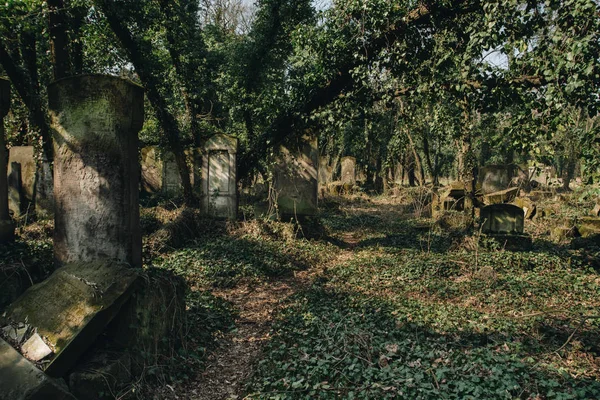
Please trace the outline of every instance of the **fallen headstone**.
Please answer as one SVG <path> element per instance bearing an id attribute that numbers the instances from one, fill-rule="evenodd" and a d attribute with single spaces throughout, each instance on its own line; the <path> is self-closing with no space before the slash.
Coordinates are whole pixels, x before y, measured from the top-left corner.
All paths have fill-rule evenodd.
<path id="1" fill-rule="evenodd" d="M 577 225 L 577 229 L 583 238 L 600 235 L 600 217 L 583 217 L 578 220 Z"/>
<path id="2" fill-rule="evenodd" d="M 525 216 L 524 214 L 525 219 L 531 219 L 536 215 L 537 209 L 537 205 L 528 197 L 519 197 L 515 199 L 514 198 L 513 204 L 523 209 Z"/>
<path id="3" fill-rule="evenodd" d="M 13 323 L 27 323 L 36 329 L 39 335 L 53 352 L 45 358 L 45 372 L 51 376 L 60 377 L 70 368 L 103 330 L 116 314 L 131 293 L 132 284 L 138 276 L 137 271 L 125 265 L 107 261 L 107 262 L 72 263 L 58 269 L 46 280 L 30 288 L 6 309 L 7 319 Z M 36 337 L 36 357 L 32 357 L 36 362 L 43 348 Z M 33 356 L 28 353 L 24 356 Z"/>
<path id="4" fill-rule="evenodd" d="M 20 354 L 9 344 L 0 338 L 0 400 L 77 400 L 74 396 L 69 393 L 64 381 L 50 378 L 34 365 Z"/>
<path id="5" fill-rule="evenodd" d="M 484 202 L 486 205 L 507 203 L 513 201 L 517 195 L 519 191 L 518 187 L 510 188 L 496 192 L 490 193 L 483 196 Z"/>

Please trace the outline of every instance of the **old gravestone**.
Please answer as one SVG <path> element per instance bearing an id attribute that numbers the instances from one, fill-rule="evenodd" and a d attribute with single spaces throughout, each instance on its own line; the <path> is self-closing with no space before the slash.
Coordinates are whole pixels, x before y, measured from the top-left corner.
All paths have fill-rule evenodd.
<path id="1" fill-rule="evenodd" d="M 161 193 L 162 189 L 163 183 L 162 177 L 163 171 L 163 162 L 160 156 L 160 149 L 156 146 L 148 146 L 142 148 L 140 152 L 141 154 L 141 189 L 144 193 L 151 194 Z"/>
<path id="2" fill-rule="evenodd" d="M 236 159 L 238 143 L 237 139 L 231 136 L 223 134 L 213 135 L 205 144 L 203 153 L 202 184 L 202 204 L 204 212 L 210 215 L 232 219 L 236 219 L 238 202 L 237 187 Z"/>
<path id="3" fill-rule="evenodd" d="M 8 195 L 7 168 L 7 155 L 4 132 L 4 117 L 8 112 L 10 105 L 10 84 L 8 80 L 0 78 L 0 243 L 9 242 L 14 239 L 14 232 L 15 226 L 9 214 Z"/>
<path id="4" fill-rule="evenodd" d="M 33 286 L 7 308 L 6 313 L 9 320 L 15 323 L 26 323 L 37 329 L 38 334 L 49 344 L 52 352 L 45 360 L 45 372 L 51 376 L 58 377 L 63 376 L 92 343 L 114 316 L 129 296 L 131 287 L 138 275 L 136 270 L 112 261 L 99 261 L 86 263 L 72 263 L 58 269 L 46 280 Z"/>
<path id="5" fill-rule="evenodd" d="M 349 185 L 354 186 L 356 183 L 356 158 L 348 156 L 341 159 L 341 180 L 343 185 Z"/>
<path id="6" fill-rule="evenodd" d="M 54 218 L 54 188 L 52 166 L 50 161 L 42 155 L 42 159 L 40 162 L 36 171 L 35 186 L 35 200 L 34 198 L 36 216 L 44 218 Z"/>
<path id="7" fill-rule="evenodd" d="M 55 82 L 48 87 L 49 106 L 54 132 L 55 163 L 54 168 L 55 226 L 54 236 L 55 258 L 61 264 L 84 261 L 111 260 L 125 262 L 134 267 L 141 267 L 141 234 L 139 220 L 139 193 L 138 134 L 143 122 L 143 88 L 126 80 L 112 76 L 85 75 L 63 79 Z"/>
<path id="8" fill-rule="evenodd" d="M 292 218 L 315 215 L 318 210 L 318 162 L 319 158 L 317 137 L 309 135 L 290 139 L 285 145 L 280 146 L 277 156 L 277 160 L 274 170 L 274 186 L 277 206 L 280 216 L 287 218 Z"/>
<path id="9" fill-rule="evenodd" d="M 512 165 L 489 165 L 482 167 L 480 167 L 478 175 L 478 182 L 484 195 L 502 191 L 503 190 L 508 189 L 515 172 L 515 167 Z"/>
<path id="10" fill-rule="evenodd" d="M 532 241 L 530 236 L 524 233 L 524 210 L 517 206 L 512 204 L 494 204 L 482 208 L 480 213 L 481 227 L 481 232 L 492 238 L 507 250 L 527 250 L 530 246 Z"/>
<path id="11" fill-rule="evenodd" d="M 27 211 L 24 209 L 25 201 L 23 191 L 21 168 L 21 164 L 14 162 L 9 164 L 9 168 L 7 180 L 8 188 L 8 199 L 9 209 L 14 218 L 18 218 Z"/>
<path id="12" fill-rule="evenodd" d="M 33 212 L 33 208 L 35 192 L 36 172 L 35 150 L 33 146 L 13 146 L 9 152 L 9 166 L 17 176 L 13 176 L 13 187 L 8 190 L 15 191 L 10 194 L 11 200 L 10 209 L 18 216 L 27 213 Z M 14 163 L 18 166 L 13 167 Z"/>

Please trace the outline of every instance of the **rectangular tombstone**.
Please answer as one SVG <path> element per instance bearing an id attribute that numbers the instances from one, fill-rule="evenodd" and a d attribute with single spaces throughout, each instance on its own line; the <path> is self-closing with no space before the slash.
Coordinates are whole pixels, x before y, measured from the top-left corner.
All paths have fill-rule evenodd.
<path id="1" fill-rule="evenodd" d="M 141 232 L 139 220 L 139 185 L 140 169 L 138 157 L 138 133 L 143 123 L 143 88 L 127 80 L 112 76 L 92 75 L 82 75 L 59 80 L 48 86 L 49 108 L 52 121 L 54 144 L 54 189 L 55 211 L 54 248 L 55 258 L 59 264 L 84 261 L 111 260 L 129 263 L 133 267 L 141 267 Z"/>
<path id="2" fill-rule="evenodd" d="M 38 334 L 46 339 L 54 353 L 46 359 L 45 371 L 49 376 L 59 377 L 64 375 L 104 329 L 130 295 L 132 285 L 138 276 L 137 271 L 125 265 L 112 262 L 71 263 L 56 270 L 48 279 L 31 287 L 6 309 L 6 315 L 9 320 L 18 323 L 26 323 L 37 329 Z"/>
<path id="3" fill-rule="evenodd" d="M 46 159 L 43 158 L 36 171 L 35 190 L 35 207 L 36 215 L 43 218 L 50 218 L 54 216 L 54 188 L 52 168 L 51 163 Z"/>
<path id="4" fill-rule="evenodd" d="M 510 187 L 511 181 L 515 174 L 515 167 L 512 165 L 489 165 L 482 167 L 480 167 L 478 175 L 478 182 L 482 189 L 484 195 L 502 191 Z"/>
<path id="5" fill-rule="evenodd" d="M 34 201 L 36 174 L 37 167 L 35 157 L 35 150 L 33 146 L 15 146 L 10 148 L 9 157 L 9 165 L 13 163 L 17 163 L 20 165 L 21 175 L 23 203 L 21 208 L 25 213 Z"/>
<path id="6" fill-rule="evenodd" d="M 357 178 L 356 177 L 356 159 L 353 157 L 343 157 L 341 160 L 341 178 L 342 184 L 345 184 L 355 186 Z"/>
<path id="7" fill-rule="evenodd" d="M 524 230 L 524 210 L 517 206 L 510 204 L 494 204 L 482 208 L 480 214 L 482 232 L 488 234 L 522 234 Z"/>
<path id="8" fill-rule="evenodd" d="M 163 170 L 162 181 L 163 193 L 170 195 L 181 195 L 183 191 L 180 174 L 178 168 L 174 155 L 171 151 L 164 154 L 163 161 Z"/>
<path id="9" fill-rule="evenodd" d="M 204 149 L 202 175 L 202 203 L 204 212 L 212 216 L 236 219 L 238 202 L 237 191 L 237 168 L 236 164 L 237 148 L 238 143 L 236 138 L 228 135 L 218 134 L 210 138 L 205 144 Z"/>
<path id="10" fill-rule="evenodd" d="M 317 137 L 308 135 L 297 138 L 293 138 L 279 148 L 274 172 L 274 188 L 276 193 L 278 210 L 281 216 L 285 218 L 300 216 L 307 216 L 316 215 L 318 208 L 318 172 L 319 158 Z"/>
<path id="11" fill-rule="evenodd" d="M 318 175 L 319 173 L 319 185 L 326 185 L 329 183 L 333 182 L 334 166 L 331 162 L 331 157 L 327 156 L 323 156 L 325 157 L 320 157 L 319 162 Z"/>
<path id="12" fill-rule="evenodd" d="M 7 181 L 8 185 L 8 199 L 9 209 L 15 219 L 17 218 L 26 212 L 27 208 L 23 193 L 23 188 L 21 174 L 21 164 L 14 162 L 9 165 Z"/>

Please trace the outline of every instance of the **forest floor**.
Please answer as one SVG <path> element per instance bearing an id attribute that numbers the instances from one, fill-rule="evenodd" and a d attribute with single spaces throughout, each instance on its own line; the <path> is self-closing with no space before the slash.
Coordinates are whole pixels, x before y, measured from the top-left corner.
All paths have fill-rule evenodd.
<path id="1" fill-rule="evenodd" d="M 593 207 L 599 189 L 582 190 L 538 202 L 538 216 L 524 223 L 534 243 L 527 251 L 514 251 L 466 226 L 463 213 L 451 212 L 434 221 L 427 216 L 423 193 L 407 188 L 393 196 L 379 197 L 360 195 L 327 198 L 321 202 L 319 215 L 300 224 L 249 217 L 242 222 L 228 223 L 205 219 L 195 210 L 179 208 L 172 202 L 141 208 L 145 265 L 168 270 L 184 278 L 188 285 L 186 333 L 182 348 L 162 365 L 148 367 L 144 376 L 125 392 L 144 399 L 386 399 L 600 399 L 600 239 L 570 236 L 571 225 Z M 38 223 L 20 228 L 20 241 L 10 248 L 0 265 L 15 268 L 52 258 L 51 223 Z"/>
<path id="2" fill-rule="evenodd" d="M 536 399 L 600 399 L 600 277 L 598 240 L 573 238 L 550 239 L 551 230 L 590 206 L 582 193 L 546 203 L 547 217 L 526 221 L 526 231 L 535 239 L 529 251 L 508 251 L 501 244 L 464 227 L 462 217 L 450 214 L 441 225 L 421 216 L 419 195 L 402 194 L 395 197 L 368 197 L 364 195 L 326 199 L 318 218 L 301 225 L 255 219 L 222 228 L 221 233 L 171 251 L 155 260 L 156 265 L 177 271 L 187 278 L 192 290 L 227 304 L 232 324 L 216 324 L 201 363 L 189 365 L 185 377 L 153 389 L 155 399 L 330 398 L 492 399 L 505 398 Z"/>

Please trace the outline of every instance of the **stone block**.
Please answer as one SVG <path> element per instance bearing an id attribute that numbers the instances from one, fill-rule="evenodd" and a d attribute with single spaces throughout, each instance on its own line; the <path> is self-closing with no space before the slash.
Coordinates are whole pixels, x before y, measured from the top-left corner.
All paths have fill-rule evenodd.
<path id="1" fill-rule="evenodd" d="M 523 209 L 511 204 L 494 204 L 482 208 L 480 216 L 482 232 L 488 234 L 522 234 L 524 229 L 524 214 Z"/>
<path id="2" fill-rule="evenodd" d="M 483 195 L 501 191 L 507 189 L 511 182 L 511 181 L 515 174 L 515 167 L 511 165 L 486 165 L 488 166 L 480 167 L 478 175 L 478 181 L 481 186 Z"/>
<path id="3" fill-rule="evenodd" d="M 279 148 L 276 157 L 276 164 L 274 168 L 274 187 L 276 194 L 278 212 L 282 218 L 292 218 L 315 215 L 318 210 L 318 160 L 319 156 L 316 136 L 305 135 L 299 138 L 292 138 L 284 145 Z"/>
<path id="4" fill-rule="evenodd" d="M 513 204 L 523 209 L 525 219 L 532 219 L 536 214 L 537 210 L 537 206 L 530 198 L 526 197 L 519 197 L 514 199 Z"/>
<path id="5" fill-rule="evenodd" d="M 92 263 L 73 263 L 58 269 L 46 280 L 31 287 L 6 309 L 7 319 L 15 323 L 27 323 L 37 329 L 38 333 L 46 339 L 53 352 L 47 359 L 45 370 L 51 376 L 60 377 L 73 366 L 79 357 L 91 344 L 113 318 L 130 295 L 133 282 L 137 279 L 139 273 L 125 265 L 112 262 L 96 262 Z"/>
<path id="6" fill-rule="evenodd" d="M 507 203 L 513 201 L 517 195 L 519 191 L 518 187 L 511 188 L 496 192 L 487 194 L 483 196 L 484 202 L 486 205 Z"/>
<path id="7" fill-rule="evenodd" d="M 34 197 L 35 191 L 36 173 L 37 167 L 35 157 L 35 151 L 33 146 L 15 146 L 10 148 L 9 157 L 9 165 L 15 163 L 19 165 L 20 183 L 19 189 L 21 198 L 21 202 L 18 207 L 20 208 L 22 214 L 29 212 L 33 212 Z"/>
<path id="8" fill-rule="evenodd" d="M 59 80 L 48 86 L 48 98 L 53 130 L 54 148 L 54 189 L 55 211 L 54 245 L 55 257 L 59 264 L 106 259 L 129 263 L 134 267 L 141 267 L 141 233 L 139 221 L 139 188 L 138 133 L 143 123 L 144 92 L 142 87 L 119 77 L 96 75 L 82 75 Z"/>
<path id="9" fill-rule="evenodd" d="M 600 217 L 583 217 L 578 220 L 577 224 L 577 228 L 582 237 L 586 238 L 598 235 L 600 235 Z"/>
<path id="10" fill-rule="evenodd" d="M 69 391 L 63 381 L 50 378 L 34 365 L 20 354 L 9 344 L 0 338 L 0 400 L 77 400 Z"/>
<path id="11" fill-rule="evenodd" d="M 202 199 L 203 211 L 208 214 L 217 217 L 227 218 L 233 220 L 237 218 L 238 199 L 237 186 L 237 164 L 236 159 L 237 155 L 238 143 L 237 139 L 228 135 L 220 134 L 212 136 L 205 144 L 204 149 L 202 175 Z"/>
<path id="12" fill-rule="evenodd" d="M 591 215 L 595 217 L 600 217 L 600 204 L 596 203 L 594 207 L 591 212 Z"/>

